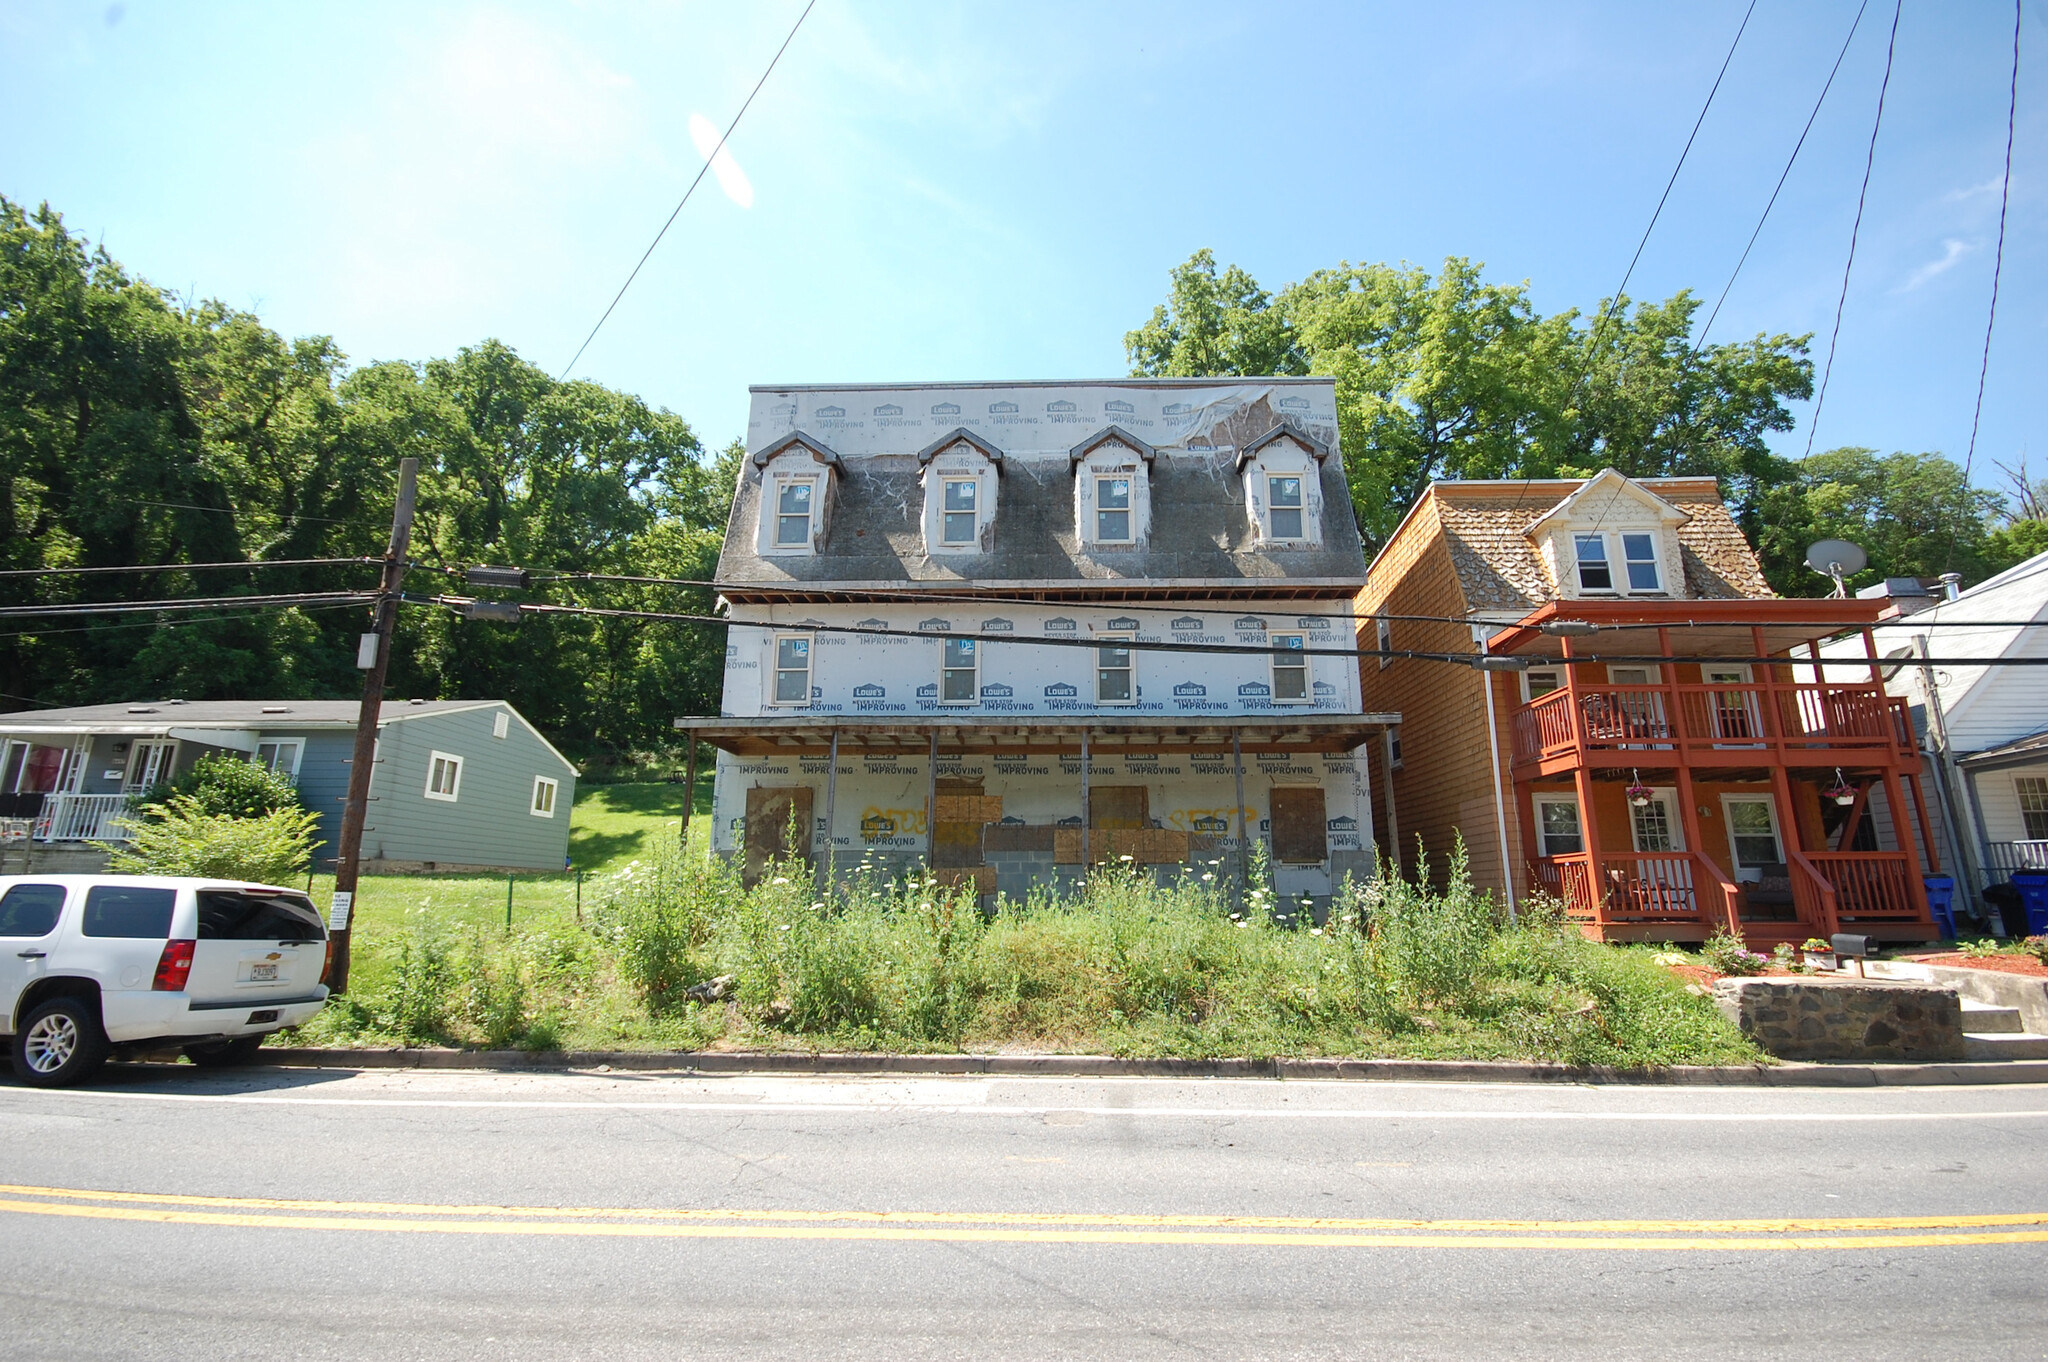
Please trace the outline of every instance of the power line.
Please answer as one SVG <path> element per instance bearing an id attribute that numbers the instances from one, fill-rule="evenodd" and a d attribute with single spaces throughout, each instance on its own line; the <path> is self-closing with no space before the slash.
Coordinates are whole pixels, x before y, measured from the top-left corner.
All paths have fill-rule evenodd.
<path id="1" fill-rule="evenodd" d="M 1839 71 L 1868 6 L 1868 0 L 1863 0 L 1820 93 L 1751 236 L 1699 335 L 1692 352 L 1695 357 L 1704 346 L 1707 336 L 1763 229 L 1796 160 Z"/>
<path id="2" fill-rule="evenodd" d="M 0 578 L 154 573 L 211 570 L 336 566 L 355 566 L 379 563 L 379 559 L 360 557 L 290 560 L 262 560 L 117 566 L 66 567 L 0 570 Z"/>
<path id="3" fill-rule="evenodd" d="M 326 593 L 299 593 L 236 597 L 186 598 L 141 602 L 89 602 L 46 605 L 0 607 L 0 618 L 57 618 L 86 615 L 109 615 L 180 611 L 215 608 L 246 609 L 276 606 L 369 604 L 377 599 L 376 592 L 330 592 Z"/>
<path id="4" fill-rule="evenodd" d="M 1594 358 L 1594 349 L 1600 330 L 1611 310 L 1619 308 L 1630 280 L 1700 130 L 1716 96 L 1756 6 L 1756 0 L 1751 0 L 1693 127 L 1613 298 L 1603 303 L 1588 334 L 1586 357 L 1567 396 L 1567 407 L 1576 399 L 1578 390 L 1591 368 Z"/>
<path id="5" fill-rule="evenodd" d="M 566 378 L 614 310 L 707 173 L 773 70 L 815 4 L 816 0 L 809 1 L 750 93 L 678 203 L 590 333 L 558 377 L 558 381 Z"/>
<path id="6" fill-rule="evenodd" d="M 2016 113 L 2017 78 L 2019 68 L 2021 33 L 2021 0 L 2015 0 L 2015 20 L 2008 117 L 2008 131 L 2001 188 L 2001 201 L 1990 305 L 1968 452 L 1966 458 L 1964 484 L 1967 491 L 1977 441 L 1999 290 L 2007 216 Z M 1952 541 L 1951 558 L 1955 550 Z"/>
<path id="7" fill-rule="evenodd" d="M 203 506 L 189 503 L 176 503 L 125 497 L 109 498 L 127 504 L 231 515 L 238 514 L 235 510 L 228 508 Z M 284 521 L 341 525 L 351 525 L 358 522 L 299 514 L 285 515 L 280 513 L 279 518 Z"/>
<path id="8" fill-rule="evenodd" d="M 1866 165 L 1859 194 L 1842 284 L 1829 345 L 1828 357 L 1811 422 L 1805 457 L 1811 456 L 1834 360 L 1867 194 L 1893 61 L 1903 0 L 1897 0 L 1887 51 L 1886 62 L 1866 157 Z"/>
<path id="9" fill-rule="evenodd" d="M 0 639 L 19 638 L 40 638 L 60 635 L 107 632 L 116 630 L 142 628 L 169 629 L 192 625 L 235 621 L 246 617 L 243 613 L 212 616 L 189 615 L 178 619 L 153 619 L 79 626 L 74 628 L 32 629 L 0 633 Z M 333 605 L 303 607 L 309 612 L 354 608 L 357 601 Z"/>

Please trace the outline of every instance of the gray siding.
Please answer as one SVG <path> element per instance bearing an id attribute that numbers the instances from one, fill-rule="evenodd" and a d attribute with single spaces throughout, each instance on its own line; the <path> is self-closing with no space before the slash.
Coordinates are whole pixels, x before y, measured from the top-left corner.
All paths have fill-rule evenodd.
<path id="1" fill-rule="evenodd" d="M 560 871 L 566 860 L 575 773 L 506 706 L 493 704 L 454 713 L 428 714 L 384 723 L 364 841 L 365 857 L 378 860 Z M 456 802 L 430 799 L 424 795 L 435 750 L 461 757 L 464 765 Z M 536 775 L 559 781 L 554 817 L 545 819 L 529 812 Z M 502 711 L 510 716 L 506 738 L 493 737 L 493 717 Z"/>
<path id="2" fill-rule="evenodd" d="M 299 768 L 298 787 L 302 804 L 321 817 L 316 837 L 324 844 L 315 852 L 317 864 L 330 867 L 337 852 L 341 815 L 349 777 L 353 733 L 346 730 L 264 730 L 264 739 L 302 739 L 305 744 Z"/>

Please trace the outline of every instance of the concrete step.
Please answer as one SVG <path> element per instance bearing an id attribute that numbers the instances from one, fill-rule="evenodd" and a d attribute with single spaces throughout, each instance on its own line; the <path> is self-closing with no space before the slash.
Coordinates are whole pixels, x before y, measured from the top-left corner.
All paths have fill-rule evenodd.
<path id="1" fill-rule="evenodd" d="M 1961 1002 L 1963 1030 L 1967 1033 L 1977 1034 L 1990 1033 L 2020 1033 L 2026 1031 L 2018 1008 L 1983 1003 L 1964 998 Z"/>
<path id="2" fill-rule="evenodd" d="M 2048 1059 L 2048 1035 L 2004 1032 L 1977 1034 L 1966 1032 L 1964 1036 L 1964 1059 L 1974 1061 L 2005 1060 Z"/>

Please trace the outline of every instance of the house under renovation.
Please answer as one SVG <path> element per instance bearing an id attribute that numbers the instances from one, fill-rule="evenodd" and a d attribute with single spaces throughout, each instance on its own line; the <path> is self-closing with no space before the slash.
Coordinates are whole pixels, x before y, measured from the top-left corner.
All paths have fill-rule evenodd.
<path id="1" fill-rule="evenodd" d="M 716 579 L 730 618 L 722 715 L 675 722 L 718 749 L 713 850 L 744 859 L 751 878 L 774 856 L 796 853 L 843 875 L 865 862 L 886 872 L 927 861 L 945 880 L 1015 897 L 1104 861 L 1228 877 L 1250 838 L 1267 843 L 1281 896 L 1323 902 L 1346 875 L 1370 873 L 1373 808 L 1360 749 L 1394 718 L 1362 712 L 1351 602 L 1364 580 L 1364 558 L 1338 449 L 1332 380 L 1279 378 L 1239 384 L 1209 380 L 754 388 L 748 444 Z"/>

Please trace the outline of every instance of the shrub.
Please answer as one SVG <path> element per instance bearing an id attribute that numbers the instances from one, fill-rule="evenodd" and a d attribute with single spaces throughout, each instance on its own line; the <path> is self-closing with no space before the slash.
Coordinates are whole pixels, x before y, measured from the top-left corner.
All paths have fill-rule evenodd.
<path id="1" fill-rule="evenodd" d="M 1707 964 L 1718 973 L 1730 977 L 1762 975 L 1770 964 L 1769 958 L 1746 948 L 1742 938 L 1725 931 L 1718 931 L 1704 943 L 1701 953 Z"/>
<path id="2" fill-rule="evenodd" d="M 169 796 L 187 796 L 195 809 L 204 814 L 243 818 L 259 818 L 281 810 L 302 808 L 298 790 L 289 779 L 255 763 L 221 753 L 202 757 L 169 787 Z"/>
<path id="3" fill-rule="evenodd" d="M 2020 950 L 2044 964 L 2048 964 L 2048 935 L 2034 935 L 2025 938 L 2020 945 Z"/>
<path id="4" fill-rule="evenodd" d="M 135 816 L 116 821 L 131 834 L 129 843 L 99 844 L 110 853 L 109 868 L 116 873 L 194 876 L 280 884 L 305 875 L 318 843 L 315 839 L 316 815 L 294 805 L 251 818 L 208 812 L 193 795 L 173 795 L 166 803 L 147 806 Z"/>

